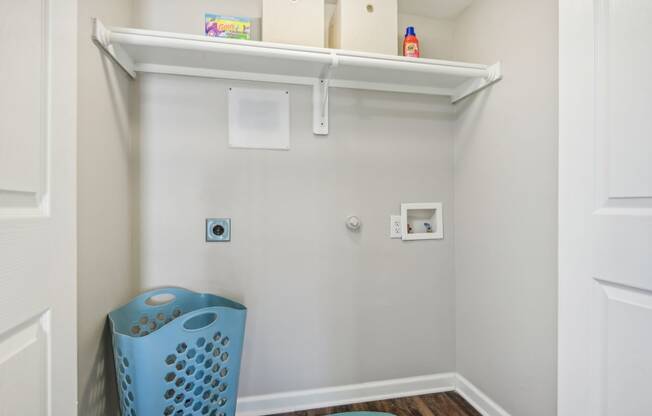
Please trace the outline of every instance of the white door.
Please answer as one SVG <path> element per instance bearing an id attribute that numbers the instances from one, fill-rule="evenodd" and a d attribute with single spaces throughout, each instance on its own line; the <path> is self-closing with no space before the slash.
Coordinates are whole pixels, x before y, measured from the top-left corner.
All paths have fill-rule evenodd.
<path id="1" fill-rule="evenodd" d="M 76 168 L 76 0 L 0 0 L 0 416 L 70 416 L 76 414 L 76 211 L 75 206 Z"/>
<path id="2" fill-rule="evenodd" d="M 652 0 L 560 0 L 560 107 L 559 320 L 559 416 L 644 416 L 652 414 Z"/>

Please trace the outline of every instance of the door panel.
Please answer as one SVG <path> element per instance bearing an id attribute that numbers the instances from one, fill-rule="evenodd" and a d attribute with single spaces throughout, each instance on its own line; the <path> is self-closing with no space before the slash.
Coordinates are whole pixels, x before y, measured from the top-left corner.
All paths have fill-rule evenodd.
<path id="1" fill-rule="evenodd" d="M 649 390 L 652 361 L 649 357 L 652 346 L 652 338 L 649 334 L 652 320 L 652 292 L 639 290 L 634 288 L 609 284 L 601 282 L 600 286 L 601 292 L 598 301 L 601 307 L 596 314 L 604 320 L 600 328 L 599 338 L 603 341 L 599 366 L 603 370 L 598 379 L 603 383 L 599 395 L 602 402 L 600 407 L 604 410 L 602 414 L 624 416 L 640 416 L 643 409 L 652 409 L 652 394 L 640 394 L 645 390 Z"/>
<path id="2" fill-rule="evenodd" d="M 572 0 L 560 2 L 560 188 L 559 260 L 559 416 L 638 416 L 649 413 L 652 403 L 649 388 L 652 377 L 652 231 L 652 108 L 648 104 L 652 91 L 652 53 L 648 42 L 652 37 L 652 3 L 647 0 Z"/>
<path id="3" fill-rule="evenodd" d="M 608 176 L 608 196 L 612 198 L 652 198 L 652 164 L 649 159 L 652 154 L 652 141 L 650 135 L 652 124 L 648 105 L 641 105 L 648 102 L 652 89 L 652 80 L 649 75 L 652 64 L 652 53 L 650 53 L 650 24 L 652 20 L 652 8 L 646 0 L 601 0 L 596 2 L 596 31 L 598 103 L 598 133 L 608 136 L 605 141 L 608 146 L 608 163 L 605 171 Z"/>
<path id="4" fill-rule="evenodd" d="M 3 397 L 2 408 L 0 414 L 28 416 L 41 416 L 47 414 L 48 404 L 47 386 L 49 362 L 49 313 L 45 313 L 27 322 L 16 329 L 5 334 L 0 341 L 0 397 Z"/>
<path id="5" fill-rule="evenodd" d="M 44 0 L 29 0 L 18 2 L 3 0 L 0 4 L 0 14 L 2 21 L 0 28 L 0 57 L 4 57 L 0 66 L 0 82 L 2 89 L 0 96 L 0 112 L 3 116 L 0 125 L 0 208 L 4 210 L 22 208 L 33 209 L 40 205 L 40 198 L 45 192 L 45 151 L 47 135 L 47 92 L 48 84 L 47 71 L 49 60 L 48 52 L 47 8 Z"/>
<path id="6" fill-rule="evenodd" d="M 0 0 L 0 416 L 70 416 L 76 414 L 76 177 L 76 69 L 77 31 L 76 0 Z"/>
<path id="7" fill-rule="evenodd" d="M 648 254 L 652 243 L 651 227 L 652 221 L 652 114 L 648 102 L 652 89 L 652 80 L 649 76 L 652 66 L 649 40 L 651 36 L 652 6 L 648 0 L 629 1 L 599 0 L 594 2 L 596 102 L 596 176 L 598 197 L 595 224 L 595 276 L 604 280 L 652 290 L 650 275 L 652 268 L 652 257 Z"/>

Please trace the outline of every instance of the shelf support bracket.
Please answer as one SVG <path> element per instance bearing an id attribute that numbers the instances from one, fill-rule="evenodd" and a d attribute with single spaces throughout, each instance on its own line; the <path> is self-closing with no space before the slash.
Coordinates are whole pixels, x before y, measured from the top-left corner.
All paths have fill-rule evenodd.
<path id="1" fill-rule="evenodd" d="M 475 94 L 501 80 L 502 78 L 501 64 L 498 62 L 488 68 L 488 76 L 481 78 L 477 78 L 469 80 L 453 91 L 451 98 L 452 104 L 456 104 L 462 100 Z"/>
<path id="2" fill-rule="evenodd" d="M 129 56 L 119 45 L 115 45 L 111 43 L 111 31 L 106 28 L 99 19 L 93 17 L 93 22 L 92 39 L 98 48 L 125 72 L 129 76 L 135 80 L 136 76 L 135 66 L 132 60 Z"/>
<path id="3" fill-rule="evenodd" d="M 329 83 L 328 79 L 319 79 L 313 86 L 313 133 L 316 135 L 328 135 L 329 129 L 328 125 L 329 117 Z"/>
<path id="4" fill-rule="evenodd" d="M 325 68 L 320 77 L 313 86 L 313 131 L 315 135 L 328 135 L 329 131 L 329 82 L 332 70 L 339 65 L 339 57 L 335 52 L 331 52 L 331 61 Z"/>

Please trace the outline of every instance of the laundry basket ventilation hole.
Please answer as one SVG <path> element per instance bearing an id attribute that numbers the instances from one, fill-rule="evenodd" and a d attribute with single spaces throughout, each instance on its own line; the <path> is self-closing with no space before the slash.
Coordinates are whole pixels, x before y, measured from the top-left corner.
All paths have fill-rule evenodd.
<path id="1" fill-rule="evenodd" d="M 220 394 L 227 392 L 228 386 L 226 379 L 229 372 L 226 364 L 230 355 L 225 350 L 228 345 L 228 338 L 223 338 L 219 348 L 216 342 L 208 342 L 202 337 L 195 341 L 194 347 L 189 347 L 189 343 L 183 341 L 177 345 L 175 352 L 168 355 L 164 361 L 169 367 L 169 372 L 163 377 L 168 386 L 162 393 L 162 397 L 170 402 L 163 412 L 163 416 L 184 415 L 184 411 L 191 409 L 203 415 L 216 416 L 226 416 L 220 409 L 228 403 L 228 398 Z M 212 340 L 217 341 L 221 339 L 221 335 L 218 331 L 213 336 Z"/>
<path id="2" fill-rule="evenodd" d="M 122 414 L 126 416 L 136 416 L 136 410 L 132 407 L 135 399 L 134 394 L 131 390 L 132 381 L 132 377 L 129 372 L 129 360 L 125 357 L 120 349 L 117 350 L 119 365 L 119 373 L 120 386 L 124 392 L 121 396 L 124 400 L 120 403 L 122 410 Z"/>
<path id="3" fill-rule="evenodd" d="M 182 315 L 182 310 L 178 308 L 173 309 L 169 315 L 162 312 L 157 313 L 155 316 L 142 315 L 137 321 L 133 322 L 130 331 L 133 336 L 142 337 L 150 334 Z"/>

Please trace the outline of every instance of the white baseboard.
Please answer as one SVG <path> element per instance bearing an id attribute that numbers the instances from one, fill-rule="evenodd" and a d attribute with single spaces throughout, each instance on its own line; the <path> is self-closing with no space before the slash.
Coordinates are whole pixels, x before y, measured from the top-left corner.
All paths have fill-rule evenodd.
<path id="1" fill-rule="evenodd" d="M 456 391 L 472 406 L 484 416 L 510 416 L 506 411 L 475 386 L 462 376 L 456 373 L 444 373 L 438 374 L 358 384 L 264 395 L 243 397 L 238 399 L 237 408 L 237 416 L 259 416 L 357 403 L 450 391 Z"/>
<path id="2" fill-rule="evenodd" d="M 456 374 L 455 390 L 470 404 L 480 413 L 484 416 L 511 416 L 505 410 L 492 400 L 484 393 L 462 376 L 460 374 Z"/>
<path id="3" fill-rule="evenodd" d="M 455 390 L 456 378 L 456 373 L 444 373 L 440 374 L 406 378 L 333 387 L 265 395 L 242 397 L 238 399 L 237 408 L 237 416 L 257 416 L 334 406 L 426 394 Z"/>

